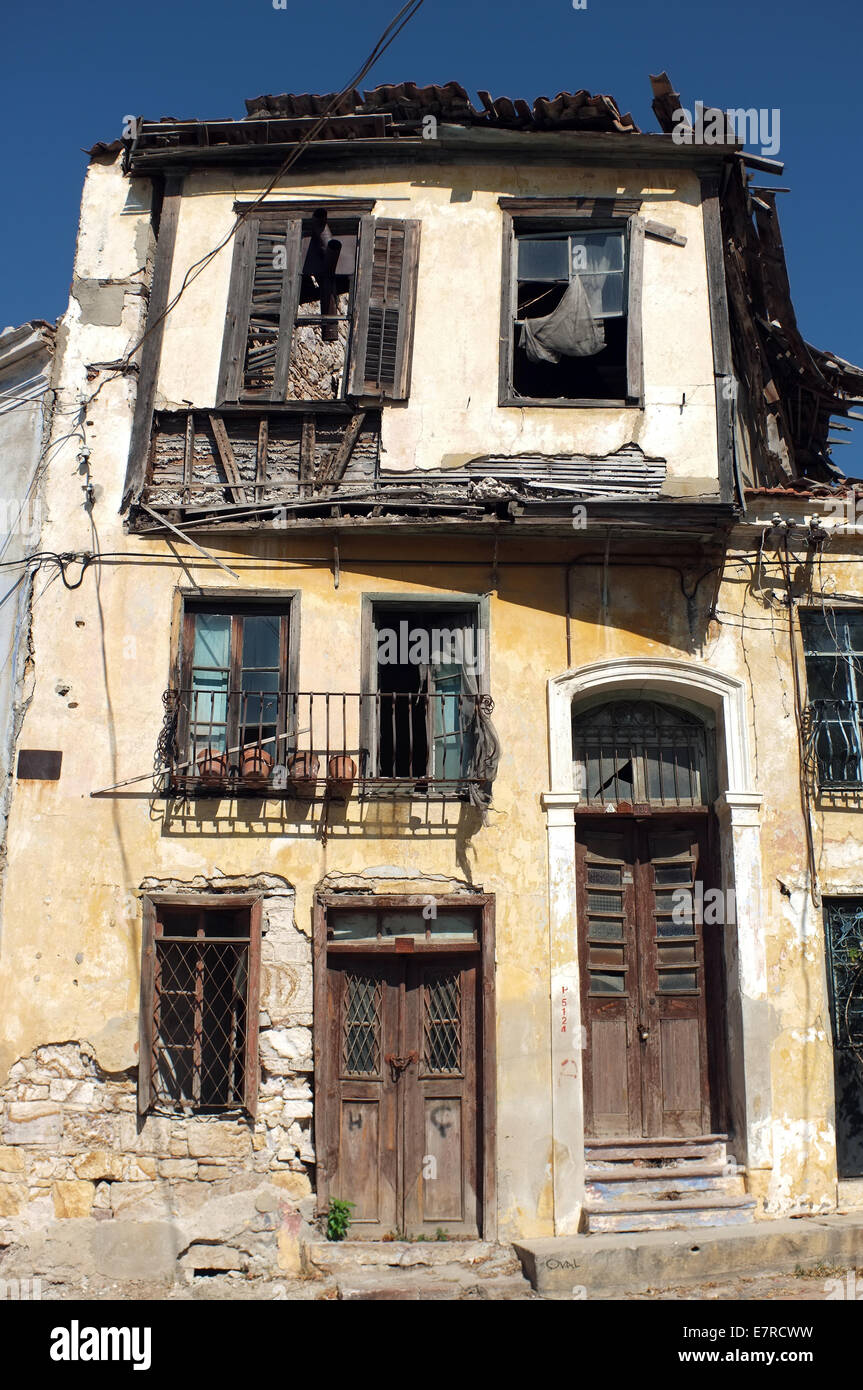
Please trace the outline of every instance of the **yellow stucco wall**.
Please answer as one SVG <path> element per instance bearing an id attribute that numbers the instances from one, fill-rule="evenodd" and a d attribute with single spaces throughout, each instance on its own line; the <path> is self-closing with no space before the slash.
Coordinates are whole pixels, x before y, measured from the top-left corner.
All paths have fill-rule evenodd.
<path id="1" fill-rule="evenodd" d="M 85 364 L 117 358 L 140 327 L 141 298 L 130 291 L 122 324 L 108 328 L 81 322 L 74 302 L 67 318 L 56 448 L 47 481 L 44 551 L 100 550 L 106 558 L 71 592 L 48 566 L 38 576 L 33 607 L 33 686 L 20 746 L 64 750 L 59 783 L 18 782 L 11 813 L 0 976 L 0 1074 L 39 1043 L 111 1035 L 114 1056 L 125 1067 L 135 1065 L 141 925 L 138 891 L 144 878 L 193 879 L 269 872 L 295 886 L 297 923 L 307 933 L 314 890 L 327 873 L 362 874 L 395 884 L 437 876 L 474 883 L 497 896 L 498 1159 L 503 1233 L 541 1236 L 553 1232 L 547 837 L 540 797 L 548 785 L 547 681 L 567 669 L 564 566 L 573 543 L 537 541 L 501 545 L 493 593 L 491 541 L 342 535 L 340 586 L 335 589 L 327 541 L 277 533 L 204 543 L 239 574 L 236 581 L 181 542 L 125 535 L 119 513 L 135 386 L 124 378 L 108 381 L 83 417 L 96 500 L 91 528 L 76 462 L 81 439 L 60 440 L 81 397 L 92 394 Z M 95 799 L 93 791 L 147 772 L 152 765 L 170 673 L 172 610 L 178 585 L 193 593 L 196 584 L 238 596 L 253 588 L 301 590 L 300 689 L 359 690 L 362 594 L 490 593 L 490 684 L 503 751 L 490 825 L 466 836 L 461 807 L 352 806 L 324 845 L 308 824 L 285 821 L 278 801 L 252 813 L 230 806 L 166 818 L 164 802 L 150 802 L 146 780 Z M 500 230 L 495 200 L 501 192 L 573 191 L 573 171 L 476 170 L 465 186 L 471 199 L 452 203 L 448 175 L 357 179 L 350 192 L 383 194 L 378 211 L 424 218 L 412 394 L 409 407 L 384 414 L 388 464 L 436 466 L 444 454 L 528 449 L 606 451 L 635 436 L 647 452 L 665 453 L 679 483 L 715 473 L 715 426 L 703 245 L 695 186 L 579 173 L 579 193 L 643 192 L 650 211 L 688 236 L 686 249 L 648 242 L 645 278 L 646 411 L 501 411 L 496 405 Z M 753 1177 L 776 1210 L 833 1205 L 832 1068 L 820 917 L 808 898 L 786 610 L 751 587 L 759 530 L 755 524 L 737 536 L 710 622 L 711 582 L 687 605 L 674 569 L 578 568 L 572 583 L 572 666 L 623 655 L 669 657 L 708 665 L 745 683 L 762 810 L 762 877 L 789 890 L 770 897 L 762 924 L 768 961 L 768 1021 L 762 1043 L 770 1058 L 773 1169 Z M 191 288 L 167 326 L 159 389 L 167 400 L 213 403 L 230 257 L 226 251 Z M 92 166 L 85 193 L 78 273 L 106 274 L 106 257 L 131 278 L 142 217 L 118 215 L 126 187 L 115 166 Z M 229 223 L 232 197 L 251 185 L 210 193 L 195 176 L 181 214 L 173 284 Z M 862 891 L 856 814 L 831 812 L 817 822 L 819 872 L 832 891 Z M 854 594 L 858 569 L 826 559 L 822 576 Z M 453 319 L 468 323 L 471 338 L 453 333 Z M 335 186 L 296 181 L 304 191 Z"/>

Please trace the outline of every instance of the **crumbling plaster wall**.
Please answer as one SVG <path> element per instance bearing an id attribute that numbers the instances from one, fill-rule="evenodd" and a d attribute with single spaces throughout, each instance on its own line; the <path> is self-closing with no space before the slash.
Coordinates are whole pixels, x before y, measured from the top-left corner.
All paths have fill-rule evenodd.
<path id="1" fill-rule="evenodd" d="M 155 1111 L 140 1119 L 137 1113 L 137 1010 L 108 1020 L 90 1037 L 39 1046 L 13 1064 L 0 1094 L 0 1246 L 12 1246 L 24 1263 L 39 1258 L 46 1229 L 64 1221 L 156 1223 L 155 1248 L 164 1255 L 164 1273 L 171 1273 L 170 1249 L 183 1268 L 300 1269 L 299 1235 L 313 1215 L 312 1066 L 312 973 L 310 940 L 294 922 L 292 887 L 273 874 L 229 879 L 218 876 L 191 881 L 145 879 L 143 892 L 259 892 L 262 896 L 259 1099 L 254 1123 L 241 1116 L 186 1116 Z M 90 1261 L 99 1273 L 110 1274 L 123 1239 L 90 1229 Z"/>
<path id="2" fill-rule="evenodd" d="M 411 390 L 408 404 L 384 412 L 382 466 L 393 469 L 441 468 L 487 453 L 512 454 L 524 452 L 607 454 L 634 440 L 650 455 L 669 458 L 666 492 L 687 495 L 718 492 L 714 378 L 699 180 L 688 172 L 637 171 L 531 165 L 529 179 L 523 167 L 478 164 L 468 169 L 424 165 L 413 170 L 371 171 L 352 168 L 345 182 L 335 184 L 318 174 L 288 176 L 270 197 L 331 195 L 375 198 L 375 216 L 422 220 Z M 688 240 L 683 248 L 647 238 L 644 253 L 643 323 L 645 410 L 597 408 L 572 413 L 555 408 L 498 408 L 498 390 L 502 235 L 499 196 L 640 196 L 644 216 L 673 225 Z M 158 386 L 160 401 L 176 404 L 188 399 L 200 407 L 215 405 L 232 251 L 229 243 L 197 277 L 166 324 Z M 262 190 L 249 176 L 201 172 L 187 176 L 180 212 L 170 292 L 176 295 L 187 269 L 231 230 L 234 198 L 251 199 Z"/>
<path id="3" fill-rule="evenodd" d="M 560 559 L 559 568 L 500 568 L 498 589 L 490 595 L 491 687 L 503 752 L 490 827 L 482 829 L 466 807 L 376 803 L 335 811 L 324 843 L 316 812 L 288 803 L 198 803 L 179 812 L 149 798 L 146 780 L 99 797 L 90 794 L 151 768 L 171 665 L 170 617 L 175 588 L 301 590 L 300 689 L 358 689 L 361 664 L 361 611 L 364 592 L 486 594 L 491 585 L 491 558 L 468 539 L 448 538 L 445 566 L 435 540 L 351 538 L 337 590 L 322 542 L 264 535 L 208 545 L 240 575 L 237 581 L 183 545 L 125 535 L 118 513 L 131 424 L 134 383 L 104 371 L 88 380 L 87 363 L 116 360 L 141 331 L 143 299 L 129 287 L 120 324 L 92 323 L 74 297 L 62 326 L 61 399 L 80 413 L 96 495 L 92 518 L 103 554 L 123 553 L 128 562 L 92 568 L 74 592 L 39 574 L 33 617 L 36 680 L 23 731 L 28 746 L 64 750 L 59 783 L 18 783 L 12 809 L 6 933 L 0 958 L 0 1078 L 7 1106 L 47 1105 L 47 1133 L 68 1125 L 84 1149 L 57 1155 L 58 1171 L 11 1142 L 5 1187 L 41 1188 L 39 1212 L 51 1214 L 56 1183 L 93 1183 L 92 1210 L 115 1210 L 96 1203 L 99 1183 L 187 1182 L 196 1191 L 212 1179 L 159 1174 L 159 1162 L 192 1160 L 190 1135 L 211 1122 L 177 1121 L 182 1133 L 137 1151 L 122 1144 L 133 1108 L 133 1068 L 140 971 L 140 891 L 146 882 L 205 883 L 270 875 L 293 888 L 293 929 L 307 942 L 315 887 L 337 873 L 368 883 L 463 882 L 497 897 L 498 1155 L 501 1235 L 547 1235 L 554 1230 L 550 1096 L 549 929 L 545 827 L 538 796 L 548 783 L 546 682 L 567 667 L 562 579 L 566 545 L 515 545 L 510 559 Z M 572 661 L 585 664 L 612 655 L 686 657 L 752 683 L 758 790 L 763 791 L 762 877 L 802 892 L 804 868 L 788 658 L 780 646 L 781 619 L 758 607 L 760 622 L 740 631 L 756 609 L 746 590 L 750 567 L 730 567 L 705 641 L 709 585 L 687 606 L 674 570 L 582 571 L 573 589 Z M 773 1170 L 763 1173 L 764 1193 L 775 1210 L 830 1204 L 835 1194 L 831 1123 L 832 1085 L 820 927 L 803 943 L 804 903 L 794 896 L 766 909 L 770 992 L 764 1043 L 771 1056 Z M 87 177 L 76 267 L 77 278 L 135 280 L 147 219 L 141 213 L 118 219 L 126 187 L 117 166 L 93 165 Z M 70 421 L 59 414 L 54 429 L 56 456 L 47 480 L 45 550 L 89 550 L 95 542 L 77 465 L 81 439 L 62 440 Z M 231 1180 L 308 1177 L 309 1150 L 282 1161 L 252 1136 Z M 119 1154 L 125 1166 L 116 1178 L 79 1175 L 74 1159 L 89 1152 Z M 95 1087 L 83 1110 L 50 1091 L 52 1080 Z M 620 440 L 589 413 L 584 435 L 612 447 Z M 824 846 L 852 844 L 857 822 L 850 812 Z M 308 1103 L 276 1081 L 275 1105 Z M 850 850 L 842 850 L 835 875 L 853 873 Z M 48 1086 L 28 1101 L 7 1088 Z M 39 1049 L 69 1044 L 62 1070 L 55 1056 Z M 117 219 L 100 243 L 107 205 Z M 836 584 L 853 593 L 854 566 Z M 154 1179 L 141 1167 L 135 1153 L 156 1165 Z M 221 336 L 203 334 L 197 321 L 198 347 Z M 91 1195 L 75 1188 L 69 1202 Z"/>

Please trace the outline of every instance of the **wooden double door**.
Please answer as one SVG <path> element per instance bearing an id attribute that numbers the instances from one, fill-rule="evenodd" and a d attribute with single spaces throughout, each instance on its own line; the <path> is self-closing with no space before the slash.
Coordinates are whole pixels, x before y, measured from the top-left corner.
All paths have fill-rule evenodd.
<path id="1" fill-rule="evenodd" d="M 709 947 L 721 947 L 722 922 L 704 926 L 703 896 L 710 891 L 706 817 L 661 815 L 609 824 L 607 818 L 580 819 L 575 833 L 583 1027 L 585 1031 L 585 1130 L 588 1137 L 694 1136 L 711 1132 L 711 1066 L 708 1051 L 708 984 L 705 965 L 705 931 L 716 935 Z"/>
<path id="2" fill-rule="evenodd" d="M 350 1237 L 372 1239 L 393 1232 L 434 1235 L 439 1228 L 464 1238 L 480 1235 L 479 1189 L 481 1130 L 477 1066 L 478 954 L 330 956 L 327 967 L 329 1074 L 325 1139 L 330 1195 L 354 1202 Z"/>

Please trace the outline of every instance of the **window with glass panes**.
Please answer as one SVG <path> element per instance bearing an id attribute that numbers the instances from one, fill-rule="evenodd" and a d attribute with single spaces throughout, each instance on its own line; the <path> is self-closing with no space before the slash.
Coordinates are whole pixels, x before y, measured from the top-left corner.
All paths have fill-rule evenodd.
<path id="1" fill-rule="evenodd" d="M 207 752 L 227 755 L 227 768 L 239 764 L 244 751 L 260 748 L 272 756 L 273 764 L 282 761 L 285 753 L 288 646 L 290 608 L 250 604 L 228 608 L 215 602 L 187 607 L 184 619 L 183 684 L 189 764 L 194 767 Z"/>
<path id="2" fill-rule="evenodd" d="M 863 781 L 863 742 L 861 738 L 861 712 L 863 708 L 863 612 L 825 609 L 820 612 L 801 613 L 809 702 L 811 747 L 814 754 L 820 786 L 859 786 Z"/>
<path id="3" fill-rule="evenodd" d="M 627 396 L 628 231 L 625 226 L 597 228 L 516 231 L 513 317 L 512 386 L 515 395 L 529 399 L 597 399 L 624 400 Z M 591 316 L 601 328 L 604 345 L 600 351 L 584 356 L 561 355 L 558 361 L 532 361 L 527 352 L 524 326 L 526 319 L 534 326 L 553 314 L 575 281 L 583 291 Z"/>

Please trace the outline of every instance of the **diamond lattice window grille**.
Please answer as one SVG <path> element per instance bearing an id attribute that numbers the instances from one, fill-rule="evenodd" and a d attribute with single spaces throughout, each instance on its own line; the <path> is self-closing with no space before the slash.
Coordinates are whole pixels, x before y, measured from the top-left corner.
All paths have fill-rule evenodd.
<path id="1" fill-rule="evenodd" d="M 153 1097 L 158 1105 L 178 1110 L 232 1108 L 243 1104 L 247 1021 L 248 975 L 248 942 L 213 943 L 200 938 L 187 941 L 157 940 L 154 1003 Z"/>
<path id="2" fill-rule="evenodd" d="M 461 1074 L 461 999 L 460 974 L 456 972 L 448 972 L 426 977 L 423 991 L 424 1001 L 424 1070 L 429 1073 L 442 1074 Z"/>
<path id="3" fill-rule="evenodd" d="M 344 1074 L 349 1075 L 379 1076 L 380 1071 L 380 1038 L 381 982 L 370 976 L 350 974 L 345 979 L 344 1027 L 343 1046 Z"/>

